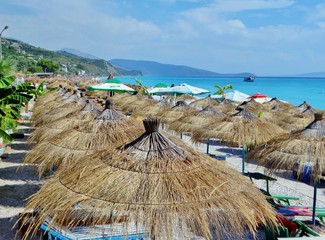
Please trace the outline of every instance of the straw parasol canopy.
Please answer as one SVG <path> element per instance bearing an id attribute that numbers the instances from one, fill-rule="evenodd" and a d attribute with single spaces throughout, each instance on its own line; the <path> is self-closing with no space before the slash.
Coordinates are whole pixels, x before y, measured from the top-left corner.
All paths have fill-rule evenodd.
<path id="1" fill-rule="evenodd" d="M 209 125 L 205 125 L 204 129 L 199 129 L 193 132 L 192 137 L 193 142 L 201 142 L 212 138 L 217 139 L 221 142 L 225 142 L 229 145 L 240 147 L 243 147 L 242 168 L 242 172 L 245 173 L 245 154 L 247 150 L 249 150 L 257 145 L 264 143 L 273 138 L 286 133 L 286 131 L 274 124 L 269 122 L 260 120 L 247 110 L 246 109 L 242 109 L 232 116 L 225 119 L 219 122 L 214 122 Z"/>
<path id="2" fill-rule="evenodd" d="M 192 132 L 195 130 L 203 128 L 207 125 L 213 121 L 217 121 L 220 122 L 220 118 L 226 117 L 225 116 L 225 114 L 224 114 L 219 110 L 214 107 L 210 106 L 205 107 L 205 108 L 198 112 L 193 115 L 187 115 L 182 117 L 175 121 L 170 123 L 168 129 L 171 130 L 175 131 L 179 133 L 186 132 Z"/>
<path id="3" fill-rule="evenodd" d="M 56 91 L 52 91 L 41 96 L 37 98 L 37 99 L 34 104 L 33 109 L 33 114 L 31 118 L 31 121 L 35 121 L 34 120 L 39 118 L 39 117 L 44 115 L 52 109 L 48 105 L 52 104 L 53 102 L 57 102 L 57 105 L 63 104 L 63 97 L 65 94 L 69 94 L 67 95 L 71 96 L 70 92 L 67 89 L 59 87 Z"/>
<path id="4" fill-rule="evenodd" d="M 265 107 L 270 110 L 286 110 L 294 107 L 294 106 L 286 102 L 281 101 L 275 97 L 273 98 L 269 101 L 262 104 Z"/>
<path id="5" fill-rule="evenodd" d="M 164 111 L 158 112 L 160 113 L 156 116 L 161 120 L 161 122 L 169 124 L 170 123 L 177 120 L 183 116 L 193 114 L 198 111 L 194 108 L 190 106 L 183 101 L 179 101 L 175 103 L 177 104 L 176 105 L 169 109 L 167 109 Z"/>
<path id="6" fill-rule="evenodd" d="M 270 172 L 276 172 L 280 170 L 287 170 L 291 171 L 294 167 L 298 165 L 298 174 L 300 174 L 305 166 L 312 165 L 313 167 L 313 181 L 317 182 L 319 176 L 324 172 L 325 168 L 325 120 L 323 114 L 316 113 L 314 117 L 314 121 L 302 130 L 291 134 L 289 136 L 278 139 L 275 139 L 269 142 L 265 145 L 257 148 L 248 155 L 248 159 L 256 161 L 260 164 L 267 166 Z"/>
<path id="7" fill-rule="evenodd" d="M 198 99 L 194 101 L 189 104 L 192 107 L 194 107 L 200 110 L 201 110 L 209 106 L 215 106 L 219 105 L 217 101 L 211 98 L 211 95 L 208 95 L 210 96 L 200 99 Z"/>
<path id="8" fill-rule="evenodd" d="M 85 106 L 79 111 L 73 112 L 69 114 L 65 117 L 52 122 L 45 125 L 40 126 L 33 131 L 28 139 L 28 144 L 33 144 L 47 141 L 53 137 L 59 134 L 65 130 L 69 130 L 73 128 L 82 124 L 82 123 L 91 121 L 101 113 L 101 112 L 93 103 L 86 99 Z"/>
<path id="9" fill-rule="evenodd" d="M 37 126 L 45 125 L 51 122 L 53 122 L 61 118 L 63 118 L 72 113 L 75 112 L 79 111 L 84 107 L 85 103 L 85 99 L 81 97 L 76 93 L 71 96 L 65 100 L 64 99 L 65 102 L 62 106 L 62 104 L 52 109 L 44 115 L 39 117 L 39 118 L 34 120 L 34 126 L 39 127 Z"/>
<path id="10" fill-rule="evenodd" d="M 139 115 L 145 117 L 156 117 L 163 113 L 164 112 L 170 110 L 171 106 L 171 103 L 170 99 L 166 98 L 164 98 L 157 103 L 153 105 L 147 105 L 140 109 L 137 109 L 137 115 Z"/>
<path id="11" fill-rule="evenodd" d="M 128 98 L 129 101 L 126 101 L 122 102 L 120 106 L 123 112 L 127 113 L 138 114 L 141 110 L 142 109 L 148 106 L 152 106 L 156 104 L 158 102 L 152 99 L 148 99 L 148 97 L 140 95 L 136 95 L 135 98 Z"/>
<path id="12" fill-rule="evenodd" d="M 227 236 L 237 236 L 238 240 L 246 230 L 254 233 L 261 224 L 272 223 L 276 221 L 275 212 L 262 193 L 248 179 L 226 165 L 222 162 L 216 161 L 208 156 L 198 152 L 184 143 L 173 138 L 169 138 L 158 131 L 159 123 L 156 119 L 144 120 L 146 132 L 138 138 L 118 149 L 106 149 L 80 159 L 75 166 L 58 171 L 53 178 L 47 181 L 39 191 L 28 202 L 26 210 L 35 209 L 39 216 L 31 223 L 33 228 L 37 228 L 42 224 L 46 217 L 51 216 L 49 226 L 57 225 L 61 228 L 65 221 L 71 228 L 78 224 L 78 219 L 70 219 L 76 211 L 75 206 L 85 211 L 82 220 L 94 225 L 112 221 L 117 221 L 126 216 L 128 222 L 145 228 L 153 239 L 173 239 L 177 233 L 181 233 L 183 239 L 189 239 L 188 231 L 212 240 L 212 234 L 220 240 Z M 128 234 L 125 229 L 124 235 Z"/>
<path id="13" fill-rule="evenodd" d="M 123 114 L 115 110 L 111 101 L 107 99 L 105 108 L 100 115 L 95 118 L 90 119 L 81 122 L 77 125 L 72 126 L 59 134 L 51 138 L 47 142 L 43 142 L 39 144 L 33 149 L 27 153 L 24 162 L 27 163 L 39 164 L 38 170 L 40 175 L 54 166 L 58 167 L 70 165 L 84 156 L 103 149 L 114 146 L 119 146 L 139 136 L 143 133 L 143 127 L 139 122 L 132 118 L 128 118 Z"/>
<path id="14" fill-rule="evenodd" d="M 237 108 L 240 109 L 244 109 L 248 110 L 248 111 L 253 113 L 256 114 L 260 111 L 262 111 L 263 107 L 264 106 L 260 103 L 256 101 L 252 98 L 248 101 L 245 101 L 238 105 Z"/>
<path id="15" fill-rule="evenodd" d="M 221 142 L 225 142 L 233 146 L 243 146 L 241 145 L 253 146 L 261 144 L 275 137 L 287 132 L 275 124 L 265 121 L 263 121 L 253 115 L 252 113 L 245 109 L 240 109 L 237 113 L 230 117 L 228 117 L 219 122 L 214 122 L 209 125 L 206 125 L 204 129 L 200 129 L 194 132 L 192 136 L 193 140 L 197 142 L 199 141 L 203 141 L 204 139 L 213 138 L 219 139 Z"/>

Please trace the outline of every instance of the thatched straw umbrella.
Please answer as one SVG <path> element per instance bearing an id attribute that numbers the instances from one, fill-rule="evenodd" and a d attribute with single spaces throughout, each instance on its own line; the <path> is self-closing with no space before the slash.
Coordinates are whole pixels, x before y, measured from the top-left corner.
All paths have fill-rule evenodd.
<path id="1" fill-rule="evenodd" d="M 307 108 L 304 112 L 298 113 L 297 109 L 291 108 L 280 110 L 282 109 L 275 108 L 274 109 L 262 112 L 261 118 L 273 123 L 290 132 L 292 132 L 300 130 L 304 128 L 310 123 L 312 122 L 313 118 L 313 111 L 308 110 Z"/>
<path id="2" fill-rule="evenodd" d="M 272 172 L 276 172 L 280 170 L 292 170 L 298 163 L 298 176 L 306 165 L 307 164 L 313 164 L 313 170 L 312 172 L 315 189 L 314 190 L 313 219 L 313 223 L 315 223 L 316 194 L 317 190 L 317 182 L 319 181 L 319 177 L 324 172 L 325 168 L 325 120 L 322 114 L 317 113 L 314 117 L 314 121 L 302 130 L 291 134 L 289 136 L 282 138 L 273 140 L 251 152 L 248 157 L 251 160 L 255 159 L 258 163 L 266 166 Z"/>
<path id="3" fill-rule="evenodd" d="M 193 132 L 192 137 L 193 141 L 197 142 L 201 142 L 206 139 L 210 139 L 213 138 L 217 139 L 221 142 L 225 142 L 230 145 L 240 147 L 238 146 L 243 146 L 243 156 L 242 171 L 244 174 L 244 167 L 245 155 L 246 151 L 252 147 L 264 143 L 273 138 L 286 133 L 286 131 L 274 124 L 269 122 L 260 120 L 247 110 L 246 109 L 242 109 L 232 116 L 225 119 L 219 122 L 214 122 L 209 125 L 206 125 L 204 129 L 199 129 Z"/>
<path id="4" fill-rule="evenodd" d="M 286 102 L 281 101 L 275 97 L 276 98 L 273 98 L 269 101 L 262 104 L 264 107 L 270 110 L 286 110 L 294 107 L 294 106 Z"/>
<path id="5" fill-rule="evenodd" d="M 38 127 L 39 126 L 45 125 L 49 123 L 65 117 L 69 114 L 79 111 L 84 107 L 85 103 L 85 99 L 81 97 L 75 93 L 70 97 L 66 99 L 64 104 L 58 104 L 57 108 L 54 104 L 54 106 L 51 110 L 44 115 L 39 117 L 39 118 L 34 120 L 34 126 Z"/>
<path id="6" fill-rule="evenodd" d="M 248 179 L 226 165 L 209 157 L 205 154 L 197 152 L 192 148 L 178 140 L 168 138 L 158 131 L 159 125 L 157 120 L 144 120 L 146 132 L 140 137 L 118 149 L 112 149 L 100 151 L 79 160 L 75 166 L 57 172 L 53 178 L 47 181 L 41 189 L 28 202 L 26 210 L 35 209 L 39 216 L 32 222 L 31 226 L 37 229 L 49 215 L 49 227 L 55 225 L 61 227 L 65 221 L 70 227 L 76 226 L 80 220 L 71 218 L 76 211 L 75 205 L 85 211 L 82 220 L 94 225 L 112 221 L 118 221 L 125 216 L 128 224 L 135 223 L 139 230 L 142 225 L 153 239 L 175 239 L 175 235 L 181 235 L 179 239 L 190 239 L 189 232 L 211 239 L 213 236 L 219 239 L 229 236 L 234 236 L 241 240 L 243 232 L 247 230 L 254 233 L 257 227 L 264 224 L 276 222 L 275 212 L 262 193 Z M 127 235 L 126 227 L 122 235 Z"/>
<path id="7" fill-rule="evenodd" d="M 218 106 L 219 104 L 216 100 L 212 99 L 210 95 L 208 97 L 200 99 L 198 99 L 194 101 L 189 104 L 190 106 L 198 109 L 201 110 L 209 106 Z"/>
<path id="8" fill-rule="evenodd" d="M 111 100 L 107 100 L 105 108 L 99 116 L 90 120 L 82 121 L 77 125 L 76 124 L 70 128 L 51 138 L 47 142 L 43 142 L 39 144 L 33 149 L 27 153 L 24 162 L 27 163 L 39 164 L 38 170 L 40 175 L 54 166 L 58 167 L 62 165 L 62 167 L 69 165 L 74 161 L 78 161 L 81 157 L 112 146 L 119 146 L 139 136 L 143 133 L 143 127 L 139 122 L 132 118 L 128 118 L 123 114 L 113 109 Z M 41 154 L 45 152 L 47 154 Z"/>
<path id="9" fill-rule="evenodd" d="M 169 124 L 168 129 L 179 133 L 188 132 L 193 132 L 196 130 L 200 129 L 204 129 L 206 125 L 208 125 L 212 122 L 216 122 L 214 121 L 220 122 L 222 117 L 223 119 L 226 115 L 224 114 L 219 110 L 214 107 L 210 106 L 207 106 L 202 110 L 198 112 L 193 115 L 186 115 L 173 122 Z M 207 141 L 207 153 L 209 153 L 209 138 Z"/>
<path id="10" fill-rule="evenodd" d="M 76 111 L 69 114 L 64 117 L 45 125 L 40 126 L 33 131 L 28 139 L 28 144 L 33 144 L 47 141 L 53 137 L 59 134 L 65 130 L 69 130 L 74 128 L 82 124 L 82 123 L 91 121 L 101 113 L 101 112 L 93 103 L 88 100 L 85 100 L 85 104 L 80 111 Z"/>
<path id="11" fill-rule="evenodd" d="M 64 88 L 60 87 L 55 91 L 52 91 L 41 96 L 37 98 L 37 99 L 35 102 L 32 110 L 33 112 L 31 119 L 31 121 L 35 121 L 37 119 L 41 116 L 45 115 L 45 114 L 52 109 L 47 106 L 47 105 L 52 102 L 56 102 L 59 104 L 63 103 L 63 97 L 65 94 L 71 95 L 70 91 Z"/>
<path id="12" fill-rule="evenodd" d="M 263 105 L 260 103 L 256 101 L 253 98 L 248 101 L 245 101 L 238 105 L 237 108 L 238 109 L 245 109 L 255 114 L 258 114 L 258 112 L 263 111 Z"/>
<path id="13" fill-rule="evenodd" d="M 172 122 L 177 120 L 183 116 L 193 114 L 198 111 L 195 108 L 191 107 L 183 101 L 179 101 L 175 103 L 177 104 L 171 108 L 166 110 L 159 113 L 157 117 L 159 118 L 162 123 L 166 123 L 168 124 Z"/>
<path id="14" fill-rule="evenodd" d="M 137 110 L 137 114 L 140 116 L 147 117 L 156 117 L 160 115 L 162 113 L 169 110 L 172 106 L 171 107 L 171 103 L 168 98 L 165 98 L 153 105 L 149 105 Z"/>
<path id="15" fill-rule="evenodd" d="M 137 95 L 136 96 L 136 100 L 129 98 L 130 101 L 126 101 L 122 103 L 120 107 L 121 107 L 122 111 L 126 113 L 131 113 L 137 115 L 139 115 L 140 110 L 148 106 L 152 106 L 156 104 L 158 102 L 145 96 Z"/>
<path id="16" fill-rule="evenodd" d="M 198 99 L 193 96 L 188 94 L 182 94 L 178 96 L 176 94 L 176 102 L 179 101 L 193 101 Z"/>

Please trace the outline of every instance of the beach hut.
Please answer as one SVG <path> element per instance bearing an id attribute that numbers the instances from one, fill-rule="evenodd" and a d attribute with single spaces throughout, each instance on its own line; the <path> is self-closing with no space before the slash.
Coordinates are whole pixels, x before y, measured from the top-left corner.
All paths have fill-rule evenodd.
<path id="1" fill-rule="evenodd" d="M 155 119 L 146 119 L 144 123 L 146 131 L 138 138 L 117 149 L 106 149 L 80 159 L 73 167 L 63 169 L 57 173 L 43 185 L 41 189 L 28 201 L 25 211 L 35 209 L 37 214 L 29 230 L 38 229 L 46 220 L 49 227 L 56 227 L 61 230 L 64 226 L 72 227 L 85 223 L 94 226 L 101 224 L 111 223 L 112 232 L 117 228 L 117 223 L 124 221 L 125 225 L 134 224 L 139 232 L 144 228 L 152 239 L 191 239 L 194 235 L 210 239 L 214 238 L 223 239 L 230 237 L 241 239 L 246 231 L 254 233 L 259 226 L 267 224 L 275 224 L 276 220 L 275 212 L 262 193 L 252 184 L 250 180 L 225 164 L 196 151 L 181 141 L 165 135 L 159 132 L 159 121 Z M 77 218 L 78 209 L 82 211 L 81 217 Z M 127 236 L 127 227 L 125 227 L 122 234 Z M 101 227 L 105 235 L 105 227 Z"/>
<path id="2" fill-rule="evenodd" d="M 319 177 L 325 172 L 325 121 L 323 115 L 316 113 L 314 117 L 314 121 L 302 130 L 296 132 L 282 138 L 275 139 L 269 142 L 264 147 L 263 145 L 253 151 L 248 155 L 248 159 L 262 165 L 266 166 L 270 172 L 277 172 L 283 170 L 292 171 L 298 165 L 298 176 L 306 166 L 312 166 L 312 180 L 314 184 L 314 192 L 313 213 L 312 220 L 315 225 L 316 196 L 317 194 L 317 185 L 319 181 Z"/>
<path id="3" fill-rule="evenodd" d="M 242 172 L 245 172 L 244 164 L 246 151 L 256 146 L 266 142 L 271 139 L 278 136 L 286 133 L 287 132 L 275 124 L 265 121 L 261 120 L 245 109 L 240 109 L 237 113 L 230 117 L 225 118 L 218 122 L 217 121 L 205 126 L 203 129 L 198 129 L 193 132 L 192 137 L 193 142 L 201 142 L 211 138 L 216 139 L 221 142 L 224 142 L 230 145 L 243 148 L 243 155 Z"/>
<path id="4" fill-rule="evenodd" d="M 69 128 L 57 135 L 52 137 L 48 141 L 44 141 L 36 146 L 25 155 L 24 163 L 28 163 L 39 164 L 38 171 L 40 175 L 54 166 L 59 167 L 63 167 L 72 164 L 82 157 L 97 151 L 104 149 L 108 147 L 119 146 L 139 136 L 144 132 L 141 123 L 132 118 L 128 118 L 122 113 L 114 109 L 111 101 L 106 99 L 106 105 L 104 110 L 96 117 L 93 116 L 91 120 L 82 121 L 73 127 Z"/>

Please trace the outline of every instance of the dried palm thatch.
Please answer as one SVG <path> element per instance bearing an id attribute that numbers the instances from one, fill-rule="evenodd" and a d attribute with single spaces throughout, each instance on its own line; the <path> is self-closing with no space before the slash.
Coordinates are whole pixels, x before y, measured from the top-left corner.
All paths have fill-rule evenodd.
<path id="1" fill-rule="evenodd" d="M 193 101 L 198 99 L 188 94 L 181 94 L 183 95 L 176 96 L 176 101 L 188 101 L 186 100 Z"/>
<path id="2" fill-rule="evenodd" d="M 240 239 L 245 229 L 253 233 L 260 224 L 275 223 L 276 219 L 274 211 L 262 193 L 246 178 L 223 163 L 216 161 L 204 154 L 197 152 L 183 143 L 174 139 L 170 139 L 158 132 L 159 125 L 157 120 L 147 120 L 143 122 L 147 131 L 142 136 L 118 149 L 113 149 L 100 151 L 79 160 L 77 164 L 71 168 L 62 169 L 39 190 L 28 202 L 26 210 L 36 209 L 39 214 L 32 224 L 32 228 L 38 228 L 48 215 L 52 217 L 49 226 L 57 225 L 61 227 L 65 223 L 72 227 L 78 224 L 78 219 L 71 219 L 76 210 L 73 206 L 77 205 L 84 210 L 82 220 L 94 225 L 116 220 L 126 216 L 129 224 L 133 223 L 139 228 L 143 225 L 153 239 L 173 239 L 177 232 L 182 234 L 182 239 L 188 239 L 189 231 L 210 240 L 214 234 L 219 240 L 229 235 Z M 126 227 L 123 234 L 127 235 Z"/>
<path id="3" fill-rule="evenodd" d="M 308 113 L 307 111 L 304 113 L 294 113 L 290 110 L 288 109 L 286 110 L 274 110 L 263 112 L 262 117 L 262 118 L 279 126 L 289 132 L 292 132 L 300 130 L 304 128 L 309 124 L 311 123 L 313 119 L 313 115 Z"/>
<path id="4" fill-rule="evenodd" d="M 191 107 L 183 101 L 178 101 L 175 106 L 171 108 L 164 111 L 160 112 L 157 116 L 160 120 L 162 123 L 166 123 L 168 124 L 175 121 L 184 116 L 189 115 L 193 115 L 196 111 L 197 113 L 197 109 Z"/>
<path id="5" fill-rule="evenodd" d="M 250 101 L 245 101 L 238 105 L 237 108 L 238 109 L 244 109 L 248 110 L 248 111 L 253 113 L 256 114 L 261 111 L 263 111 L 263 105 L 261 103 L 257 102 L 253 99 L 248 100 Z"/>
<path id="6" fill-rule="evenodd" d="M 195 100 L 189 104 L 190 106 L 198 109 L 201 110 L 209 106 L 217 106 L 219 105 L 218 102 L 211 98 L 210 94 L 208 97 L 201 99 Z"/>
<path id="7" fill-rule="evenodd" d="M 52 138 L 56 136 L 65 130 L 72 129 L 86 122 L 92 121 L 95 117 L 99 116 L 101 112 L 96 106 L 87 100 L 86 99 L 84 107 L 80 111 L 76 111 L 69 114 L 64 117 L 45 125 L 39 127 L 34 131 L 33 131 L 28 139 L 28 143 L 31 144 L 45 142 Z"/>
<path id="8" fill-rule="evenodd" d="M 45 115 L 41 116 L 33 122 L 34 126 L 38 127 L 44 125 L 49 124 L 47 123 L 53 122 L 61 118 L 63 118 L 69 114 L 79 111 L 84 107 L 85 103 L 85 99 L 75 95 L 64 101 L 67 102 L 63 104 L 56 107 L 53 107 L 48 113 L 47 111 Z"/>
<path id="9" fill-rule="evenodd" d="M 116 106 L 120 106 L 120 105 L 123 101 L 124 98 L 132 97 L 133 95 L 128 94 L 124 93 L 115 93 L 113 97 L 112 98 L 114 102 L 115 107 Z"/>
<path id="10" fill-rule="evenodd" d="M 299 167 L 298 172 L 301 172 L 306 163 L 314 163 L 317 169 L 317 173 L 322 173 L 325 169 L 325 122 L 322 114 L 315 114 L 315 119 L 306 127 L 304 129 L 279 138 L 276 138 L 264 145 L 257 148 L 251 152 L 247 157 L 252 160 L 255 159 L 259 164 L 267 166 L 271 172 L 282 170 L 292 170 L 297 163 Z"/>
<path id="11" fill-rule="evenodd" d="M 162 113 L 168 110 L 172 107 L 170 102 L 169 99 L 165 98 L 162 99 L 162 100 L 157 103 L 153 105 L 149 105 L 137 110 L 137 115 L 145 117 L 156 117 L 160 115 Z"/>
<path id="12" fill-rule="evenodd" d="M 269 101 L 262 104 L 265 108 L 265 109 L 278 111 L 281 110 L 286 110 L 294 107 L 294 106 L 286 102 L 281 101 L 275 97 L 276 98 L 273 98 Z"/>
<path id="13" fill-rule="evenodd" d="M 128 118 L 123 114 L 113 109 L 111 101 L 107 100 L 105 110 L 98 116 L 94 119 L 80 122 L 79 124 L 74 126 L 74 128 L 68 129 L 53 137 L 46 142 L 43 142 L 39 144 L 33 149 L 27 153 L 24 162 L 27 163 L 39 164 L 38 172 L 41 176 L 45 171 L 50 169 L 54 166 L 59 167 L 65 167 L 75 163 L 82 157 L 100 150 L 115 146 L 119 146 L 139 136 L 143 133 L 143 127 L 139 122 L 132 118 Z"/>
<path id="14" fill-rule="evenodd" d="M 138 114 L 139 111 L 145 107 L 154 105 L 157 103 L 156 101 L 152 99 L 148 99 L 148 97 L 140 95 L 136 95 L 136 98 L 133 97 L 129 98 L 125 101 L 120 105 L 122 111 L 126 113 L 133 113 Z M 133 100 L 136 99 L 135 101 Z"/>
<path id="15" fill-rule="evenodd" d="M 228 117 L 220 122 L 214 122 L 209 125 L 205 126 L 205 128 L 194 131 L 192 135 L 192 140 L 195 142 L 201 142 L 207 139 L 214 138 L 233 146 L 240 146 L 244 145 L 252 147 L 263 143 L 275 137 L 286 133 L 286 131 L 274 124 L 269 122 L 260 120 L 247 110 L 244 108 L 231 117 Z"/>
<path id="16" fill-rule="evenodd" d="M 41 116 L 46 114 L 47 112 L 51 110 L 51 109 L 47 107 L 47 103 L 48 104 L 52 102 L 58 102 L 58 104 L 64 103 L 63 102 L 63 98 L 62 98 L 65 94 L 69 94 L 71 96 L 68 90 L 64 88 L 59 88 L 55 91 L 50 92 L 46 94 L 45 94 L 37 99 L 33 107 L 33 114 L 31 118 L 31 121 L 35 121 L 37 119 Z"/>
<path id="17" fill-rule="evenodd" d="M 314 188 L 313 214 L 312 221 L 315 225 L 316 196 L 317 190 L 317 184 L 320 175 L 324 174 L 325 166 L 325 122 L 322 114 L 316 113 L 314 119 L 314 121 L 302 130 L 293 133 L 286 137 L 272 140 L 265 145 L 258 148 L 249 154 L 248 158 L 260 164 L 267 166 L 269 172 L 274 173 L 283 170 L 289 170 L 290 173 L 295 167 L 298 167 L 298 175 L 300 175 L 306 165 L 308 166 L 312 166 L 312 176 L 311 181 L 315 183 Z"/>
<path id="18" fill-rule="evenodd" d="M 223 118 L 226 116 L 221 111 L 211 106 L 207 106 L 202 110 L 193 115 L 188 115 L 184 116 L 173 122 L 169 124 L 168 129 L 179 133 L 186 132 L 192 132 L 198 129 L 204 128 L 204 127 L 212 122 L 217 121 L 221 122 L 221 118 Z"/>
<path id="19" fill-rule="evenodd" d="M 37 100 L 37 103 L 36 103 L 35 101 L 34 107 L 39 103 L 43 104 L 47 104 L 46 103 L 54 100 L 54 99 L 62 97 L 62 96 L 65 92 L 65 89 L 61 86 L 63 85 L 59 85 L 56 89 L 38 97 Z"/>

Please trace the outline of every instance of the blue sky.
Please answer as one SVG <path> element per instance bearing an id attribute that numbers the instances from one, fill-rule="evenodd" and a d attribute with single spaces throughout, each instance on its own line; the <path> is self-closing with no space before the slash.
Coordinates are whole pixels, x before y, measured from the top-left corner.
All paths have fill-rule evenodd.
<path id="1" fill-rule="evenodd" d="M 137 60 L 146 60 L 195 67 L 222 73 L 252 72 L 258 75 L 282 75 L 325 71 L 325 3 L 321 0 L 45 0 L 0 0 L 0 28 L 8 24 L 9 28 L 3 33 L 3 37 L 15 38 L 36 46 L 52 50 L 59 50 L 66 47 L 76 49 L 106 59 L 121 58 Z"/>

